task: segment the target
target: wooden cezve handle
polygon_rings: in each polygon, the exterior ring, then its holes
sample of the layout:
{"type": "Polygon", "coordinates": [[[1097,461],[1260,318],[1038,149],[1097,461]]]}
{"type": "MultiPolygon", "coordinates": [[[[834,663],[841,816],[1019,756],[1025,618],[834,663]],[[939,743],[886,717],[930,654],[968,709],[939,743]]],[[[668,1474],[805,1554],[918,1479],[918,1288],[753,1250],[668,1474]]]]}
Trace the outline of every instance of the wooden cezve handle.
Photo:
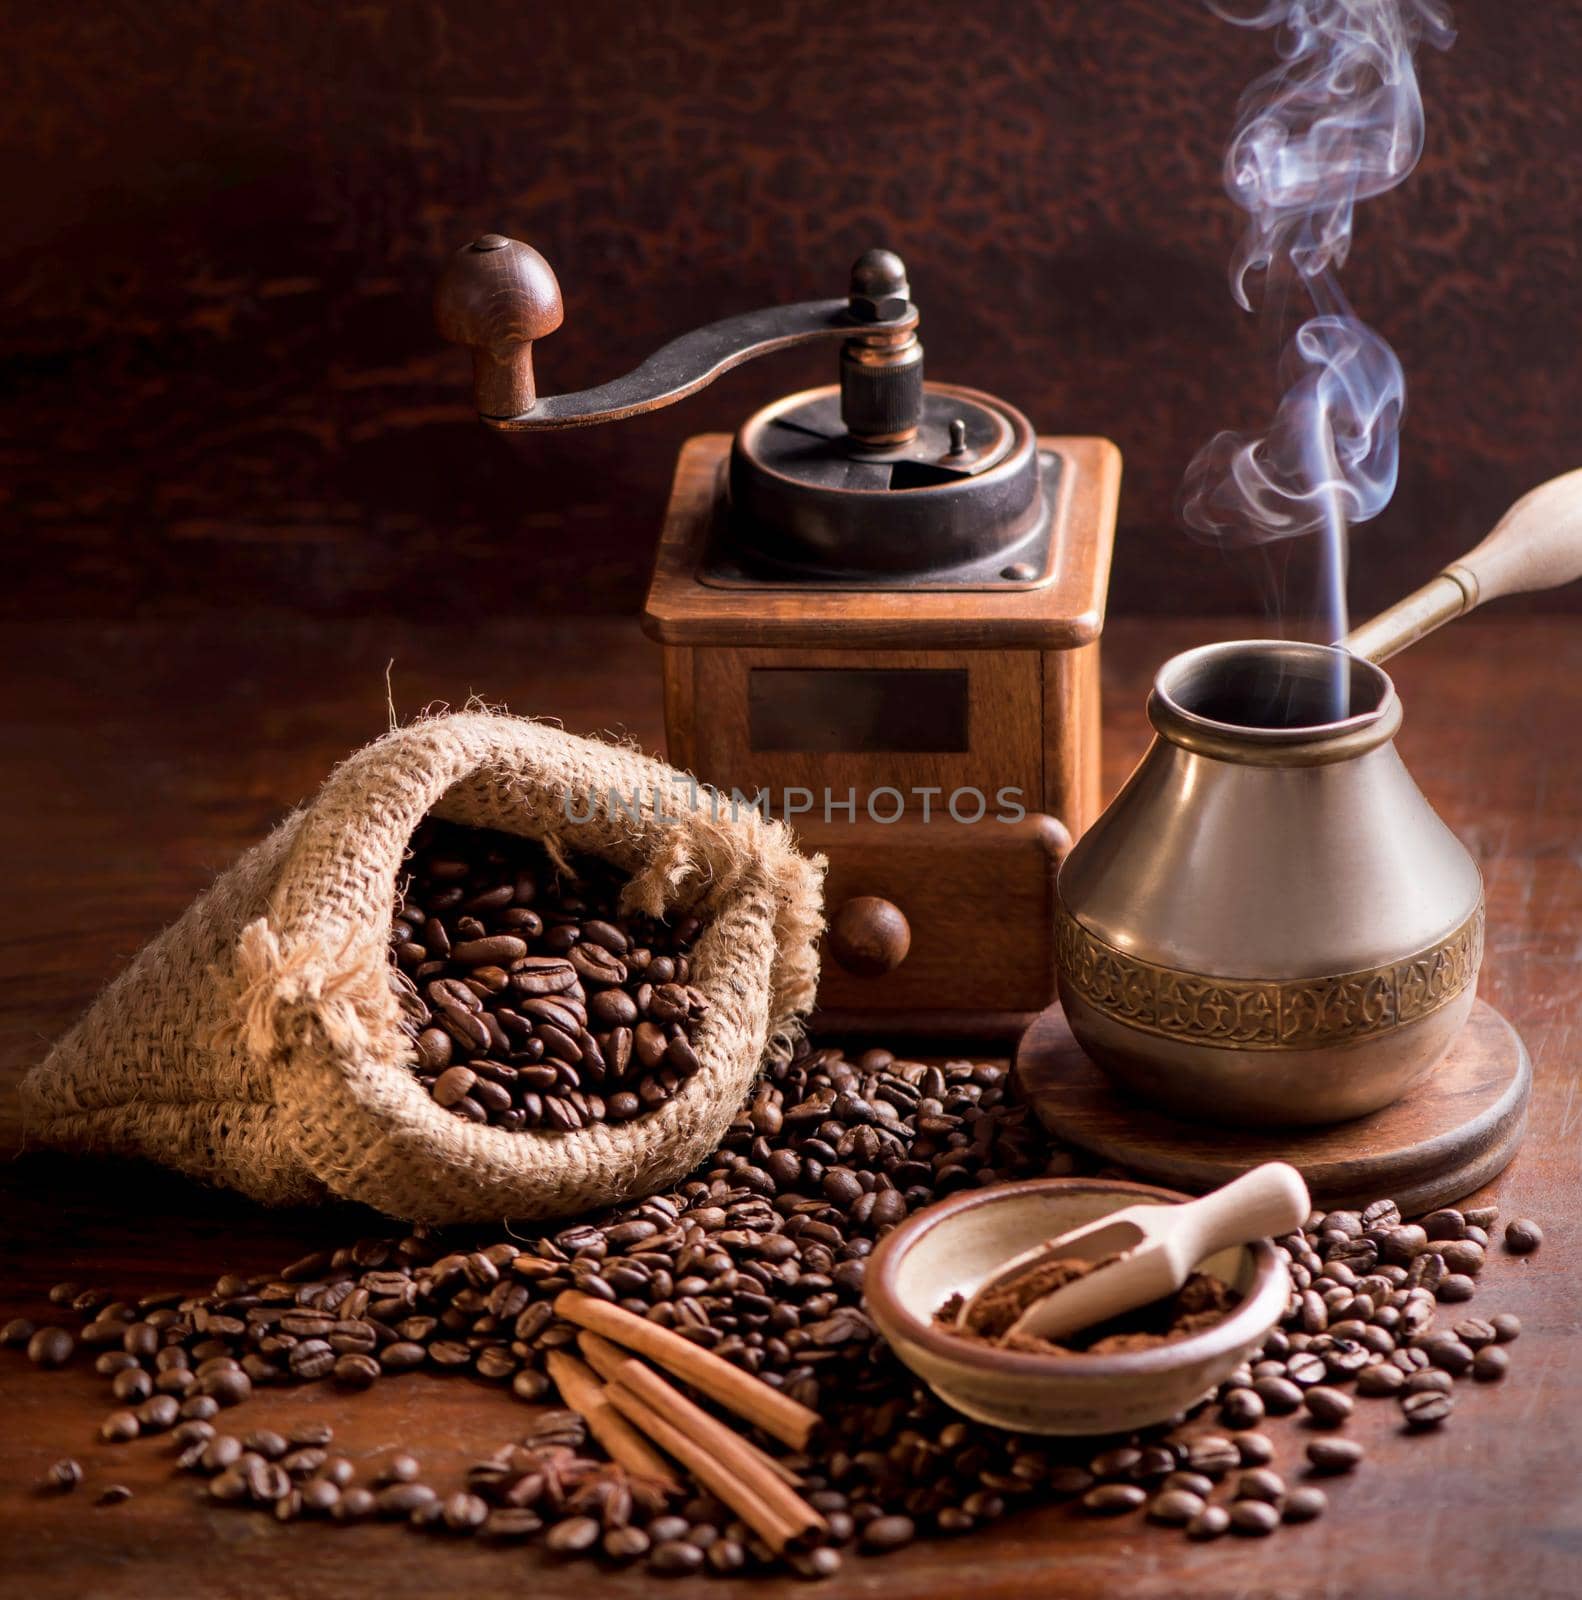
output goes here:
{"type": "Polygon", "coordinates": [[[1554,589],[1582,578],[1582,469],[1572,470],[1537,487],[1513,504],[1483,541],[1424,586],[1338,641],[1352,654],[1377,663],[1388,659],[1439,627],[1487,601],[1513,594],[1554,589]]]}

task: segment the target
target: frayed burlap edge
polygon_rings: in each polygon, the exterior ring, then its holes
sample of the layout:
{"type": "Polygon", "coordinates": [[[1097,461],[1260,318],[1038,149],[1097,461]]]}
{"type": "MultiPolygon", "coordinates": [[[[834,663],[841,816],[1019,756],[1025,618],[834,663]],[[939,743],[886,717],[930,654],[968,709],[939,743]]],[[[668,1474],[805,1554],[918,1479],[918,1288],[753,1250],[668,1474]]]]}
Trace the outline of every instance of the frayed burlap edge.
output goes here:
{"type": "Polygon", "coordinates": [[[23,1084],[30,1137],[46,1144],[146,1155],[275,1205],[334,1193],[408,1220],[451,1221],[566,1215],[671,1184],[718,1144],[770,1045],[787,1043],[815,997],[823,862],[799,856],[784,825],[753,815],[716,814],[715,798],[667,766],[624,747],[578,738],[545,723],[467,711],[399,728],[344,761],[311,802],[247,855],[138,956],[23,1084]],[[427,813],[541,839],[554,854],[598,854],[632,874],[625,898],[634,910],[695,910],[707,923],[694,952],[693,981],[712,1002],[693,1042],[704,1065],[663,1107],[629,1123],[562,1133],[508,1133],[467,1123],[438,1108],[413,1077],[386,951],[398,875],[413,829],[427,813]]]}

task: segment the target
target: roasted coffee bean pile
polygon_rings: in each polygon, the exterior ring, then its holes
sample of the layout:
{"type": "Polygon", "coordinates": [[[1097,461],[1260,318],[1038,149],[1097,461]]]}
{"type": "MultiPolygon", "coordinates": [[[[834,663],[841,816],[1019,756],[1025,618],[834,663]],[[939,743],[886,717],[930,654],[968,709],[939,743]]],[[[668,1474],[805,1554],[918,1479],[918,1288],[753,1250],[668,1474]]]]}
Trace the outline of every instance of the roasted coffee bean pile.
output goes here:
{"type": "MultiPolygon", "coordinates": [[[[1498,1381],[1508,1370],[1507,1346],[1521,1331],[1515,1316],[1463,1317],[1447,1329],[1436,1324],[1443,1304],[1456,1305],[1473,1296],[1497,1214],[1495,1208],[1437,1210],[1418,1224],[1404,1221],[1394,1201],[1380,1200],[1359,1211],[1315,1212],[1300,1232],[1278,1241],[1293,1287],[1282,1325],[1268,1335],[1258,1359],[1232,1373],[1217,1390],[1218,1420],[1228,1433],[1204,1433],[1106,1452],[1087,1464],[1095,1484],[1083,1497],[1084,1509],[1102,1516],[1144,1507],[1150,1520],[1182,1528],[1193,1539],[1211,1539],[1228,1532],[1261,1537],[1283,1522],[1307,1522],[1323,1514],[1328,1498],[1315,1484],[1292,1485],[1269,1467],[1275,1448],[1256,1428],[1268,1418],[1292,1417],[1305,1423],[1307,1474],[1316,1478],[1348,1473],[1363,1459],[1363,1446],[1338,1434],[1355,1410],[1353,1396],[1396,1399],[1403,1431],[1420,1432],[1438,1427],[1453,1414],[1455,1380],[1498,1381]],[[1230,1502],[1213,1504],[1209,1495],[1228,1478],[1230,1502]]],[[[1524,1220],[1506,1231],[1517,1233],[1523,1240],[1537,1228],[1524,1220]]]]}
{"type": "Polygon", "coordinates": [[[391,931],[392,973],[401,1002],[403,1026],[414,1041],[417,1076],[438,1103],[459,1117],[508,1130],[571,1130],[602,1121],[623,1122],[665,1103],[700,1066],[691,1036],[708,1003],[689,982],[689,949],[702,929],[696,917],[675,924],[618,910],[623,875],[595,858],[578,859],[571,874],[558,872],[540,845],[516,836],[427,820],[415,835],[391,931]]]}
{"type": "MultiPolygon", "coordinates": [[[[524,1434],[472,1467],[463,1486],[432,1487],[412,1457],[394,1457],[365,1484],[322,1427],[291,1434],[222,1430],[222,1417],[260,1386],[326,1379],[356,1390],[416,1368],[471,1373],[534,1403],[551,1399],[545,1353],[574,1344],[576,1330],[553,1315],[553,1296],[572,1286],[657,1321],[796,1397],[829,1419],[829,1435],[808,1455],[783,1457],[829,1525],[829,1543],[794,1559],[810,1577],[837,1571],[846,1550],[874,1554],[984,1526],[1018,1505],[1063,1499],[1098,1517],[1136,1512],[1200,1539],[1226,1532],[1255,1536],[1323,1514],[1327,1498],[1315,1481],[1288,1483],[1262,1420],[1300,1411],[1310,1426],[1274,1423],[1313,1481],[1350,1470],[1363,1451],[1341,1433],[1354,1395],[1396,1395],[1404,1432],[1444,1422],[1455,1376],[1500,1377],[1516,1319],[1464,1317],[1446,1332],[1434,1328],[1437,1301],[1458,1299],[1481,1267],[1491,1213],[1446,1211],[1406,1224],[1390,1203],[1315,1217],[1283,1243],[1293,1286],[1288,1313],[1260,1355],[1176,1424],[1090,1450],[968,1423],[937,1401],[895,1361],[861,1308],[864,1267],[877,1237],[915,1208],[958,1190],[1076,1166],[1008,1095],[1006,1069],[993,1064],[922,1065],[871,1050],[854,1061],[824,1049],[770,1067],[709,1164],[674,1190],[532,1237],[465,1242],[426,1232],[360,1242],[259,1277],[225,1276],[206,1295],[156,1294],[132,1301],[65,1283],[51,1297],[84,1317],[80,1335],[118,1403],[103,1424],[107,1440],[168,1435],[181,1470],[206,1476],[214,1500],[291,1518],[394,1519],[438,1532],[540,1541],[554,1555],[646,1564],[658,1574],[751,1572],[773,1565],[771,1553],[709,1495],[671,1494],[607,1461],[573,1412],[535,1410],[524,1434]]],[[[46,1366],[71,1359],[73,1336],[17,1319],[0,1336],[46,1366]]]]}

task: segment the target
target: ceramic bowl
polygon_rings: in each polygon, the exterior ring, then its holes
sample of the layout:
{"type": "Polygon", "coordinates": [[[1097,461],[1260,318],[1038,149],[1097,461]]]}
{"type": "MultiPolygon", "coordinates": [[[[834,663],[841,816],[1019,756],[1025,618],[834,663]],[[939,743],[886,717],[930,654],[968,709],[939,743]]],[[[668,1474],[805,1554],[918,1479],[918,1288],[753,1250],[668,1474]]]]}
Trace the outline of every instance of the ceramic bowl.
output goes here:
{"type": "Polygon", "coordinates": [[[969,1295],[1002,1263],[1027,1248],[1137,1202],[1176,1204],[1190,1196],[1130,1182],[1075,1178],[1031,1180],[962,1193],[921,1211],[887,1235],[871,1256],[865,1277],[868,1313],[899,1356],[945,1402],[975,1420],[1018,1431],[1059,1435],[1097,1435],[1129,1431],[1165,1421],[1200,1400],[1256,1349],[1283,1314],[1289,1295],[1289,1277],[1271,1241],[1222,1250],[1199,1265],[1242,1295],[1238,1305],[1217,1325],[1169,1344],[1124,1354],[1053,1356],[1001,1350],[957,1338],[933,1323],[935,1311],[954,1293],[969,1295]]]}

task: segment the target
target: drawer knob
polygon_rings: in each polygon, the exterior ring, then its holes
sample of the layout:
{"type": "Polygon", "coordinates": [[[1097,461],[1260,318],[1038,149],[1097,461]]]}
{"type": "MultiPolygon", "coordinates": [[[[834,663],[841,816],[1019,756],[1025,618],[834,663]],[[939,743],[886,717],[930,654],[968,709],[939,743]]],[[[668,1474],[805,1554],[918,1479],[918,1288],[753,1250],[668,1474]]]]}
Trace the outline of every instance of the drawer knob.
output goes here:
{"type": "Polygon", "coordinates": [[[842,902],[829,925],[829,945],[836,959],[842,967],[857,977],[878,977],[894,971],[908,955],[911,939],[910,926],[904,913],[892,901],[876,896],[857,896],[842,902]]]}

